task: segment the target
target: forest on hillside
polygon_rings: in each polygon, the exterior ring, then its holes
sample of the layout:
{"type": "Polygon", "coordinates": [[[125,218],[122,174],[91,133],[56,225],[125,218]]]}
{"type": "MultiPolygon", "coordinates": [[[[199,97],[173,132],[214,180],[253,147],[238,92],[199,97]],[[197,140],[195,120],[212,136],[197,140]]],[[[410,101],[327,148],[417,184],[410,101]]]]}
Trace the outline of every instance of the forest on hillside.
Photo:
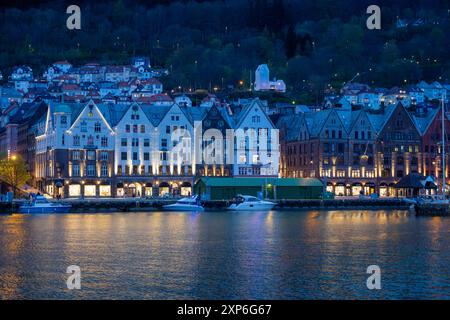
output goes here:
{"type": "Polygon", "coordinates": [[[185,88],[208,88],[215,86],[239,85],[239,81],[243,80],[243,87],[247,87],[257,64],[267,63],[271,69],[271,75],[285,80],[289,90],[305,102],[314,101],[327,89],[338,88],[358,74],[357,81],[384,87],[416,83],[420,80],[447,82],[450,77],[450,5],[448,0],[422,0],[376,1],[381,8],[382,30],[367,30],[366,25],[366,8],[373,0],[250,0],[170,1],[166,0],[148,1],[115,0],[111,1],[77,1],[81,9],[82,21],[81,30],[69,30],[65,27],[67,17],[66,8],[70,3],[62,1],[29,2],[17,1],[5,1],[0,9],[0,69],[6,76],[14,65],[28,64],[39,74],[48,64],[65,58],[74,64],[93,62],[117,64],[128,63],[132,55],[148,55],[153,66],[166,67],[171,73],[164,81],[166,88],[181,86],[185,88]],[[398,28],[398,21],[405,22],[404,26],[398,28]]]}

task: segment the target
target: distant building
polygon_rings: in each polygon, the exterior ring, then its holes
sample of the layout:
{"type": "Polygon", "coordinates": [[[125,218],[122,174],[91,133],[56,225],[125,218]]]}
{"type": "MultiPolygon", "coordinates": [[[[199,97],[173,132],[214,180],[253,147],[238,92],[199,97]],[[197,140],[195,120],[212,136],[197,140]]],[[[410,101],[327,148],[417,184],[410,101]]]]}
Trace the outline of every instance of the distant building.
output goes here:
{"type": "Polygon", "coordinates": [[[422,90],[423,90],[425,97],[429,99],[430,100],[437,100],[442,99],[442,95],[445,94],[447,90],[443,85],[436,81],[430,84],[424,81],[419,82],[416,86],[422,90]]]}
{"type": "Polygon", "coordinates": [[[43,76],[48,81],[50,81],[57,77],[61,76],[69,71],[72,67],[72,66],[69,62],[65,61],[58,61],[54,63],[49,67],[47,69],[44,73],[43,76]]]}
{"type": "Polygon", "coordinates": [[[27,66],[23,65],[24,66],[20,66],[14,67],[10,77],[11,82],[13,83],[15,88],[18,90],[26,93],[28,90],[30,82],[33,80],[33,73],[31,68],[27,66]]]}
{"type": "Polygon", "coordinates": [[[183,95],[177,96],[174,100],[179,106],[192,107],[192,103],[191,99],[184,94],[183,95]]]}
{"type": "Polygon", "coordinates": [[[254,87],[255,91],[267,91],[286,92],[286,86],[283,80],[276,80],[270,81],[270,72],[267,64],[262,64],[258,66],[255,72],[255,82],[254,87]]]}
{"type": "Polygon", "coordinates": [[[133,67],[137,68],[141,66],[149,68],[151,67],[150,62],[150,61],[149,57],[139,56],[135,57],[134,56],[131,60],[131,63],[133,67]]]}

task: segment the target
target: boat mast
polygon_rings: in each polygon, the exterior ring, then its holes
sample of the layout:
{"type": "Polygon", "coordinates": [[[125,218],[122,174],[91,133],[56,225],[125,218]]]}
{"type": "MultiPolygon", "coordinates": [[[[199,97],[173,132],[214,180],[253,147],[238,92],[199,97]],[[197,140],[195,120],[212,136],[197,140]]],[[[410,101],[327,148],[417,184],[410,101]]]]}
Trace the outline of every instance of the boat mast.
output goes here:
{"type": "Polygon", "coordinates": [[[444,119],[445,115],[445,93],[443,93],[442,96],[442,180],[442,194],[445,198],[446,182],[446,175],[445,171],[446,165],[445,146],[445,123],[444,119]]]}

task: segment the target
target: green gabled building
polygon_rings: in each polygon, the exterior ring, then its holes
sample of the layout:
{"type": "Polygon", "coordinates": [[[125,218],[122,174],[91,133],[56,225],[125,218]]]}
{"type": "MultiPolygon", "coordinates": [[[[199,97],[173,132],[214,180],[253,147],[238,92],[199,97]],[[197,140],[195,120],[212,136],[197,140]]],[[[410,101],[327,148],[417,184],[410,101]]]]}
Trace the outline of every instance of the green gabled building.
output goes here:
{"type": "Polygon", "coordinates": [[[215,200],[231,200],[239,194],[256,196],[261,195],[265,198],[274,199],[319,199],[322,195],[323,189],[323,185],[320,180],[312,178],[277,178],[241,177],[237,178],[223,177],[202,177],[195,183],[194,190],[195,194],[201,195],[202,199],[215,200]]]}

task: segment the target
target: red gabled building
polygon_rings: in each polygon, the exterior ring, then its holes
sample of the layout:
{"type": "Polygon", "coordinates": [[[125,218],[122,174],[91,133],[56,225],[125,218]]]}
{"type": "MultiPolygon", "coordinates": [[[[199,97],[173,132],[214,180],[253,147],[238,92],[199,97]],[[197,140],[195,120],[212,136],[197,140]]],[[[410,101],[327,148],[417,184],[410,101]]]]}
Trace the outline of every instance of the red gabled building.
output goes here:
{"type": "MultiPolygon", "coordinates": [[[[429,111],[426,115],[419,117],[415,117],[415,119],[417,126],[421,132],[421,152],[422,156],[420,160],[422,169],[421,172],[424,176],[433,176],[440,189],[442,182],[442,112],[440,108],[429,111]]],[[[444,120],[446,155],[445,171],[447,183],[449,183],[449,170],[450,134],[450,122],[448,114],[444,116],[444,120]]]]}

